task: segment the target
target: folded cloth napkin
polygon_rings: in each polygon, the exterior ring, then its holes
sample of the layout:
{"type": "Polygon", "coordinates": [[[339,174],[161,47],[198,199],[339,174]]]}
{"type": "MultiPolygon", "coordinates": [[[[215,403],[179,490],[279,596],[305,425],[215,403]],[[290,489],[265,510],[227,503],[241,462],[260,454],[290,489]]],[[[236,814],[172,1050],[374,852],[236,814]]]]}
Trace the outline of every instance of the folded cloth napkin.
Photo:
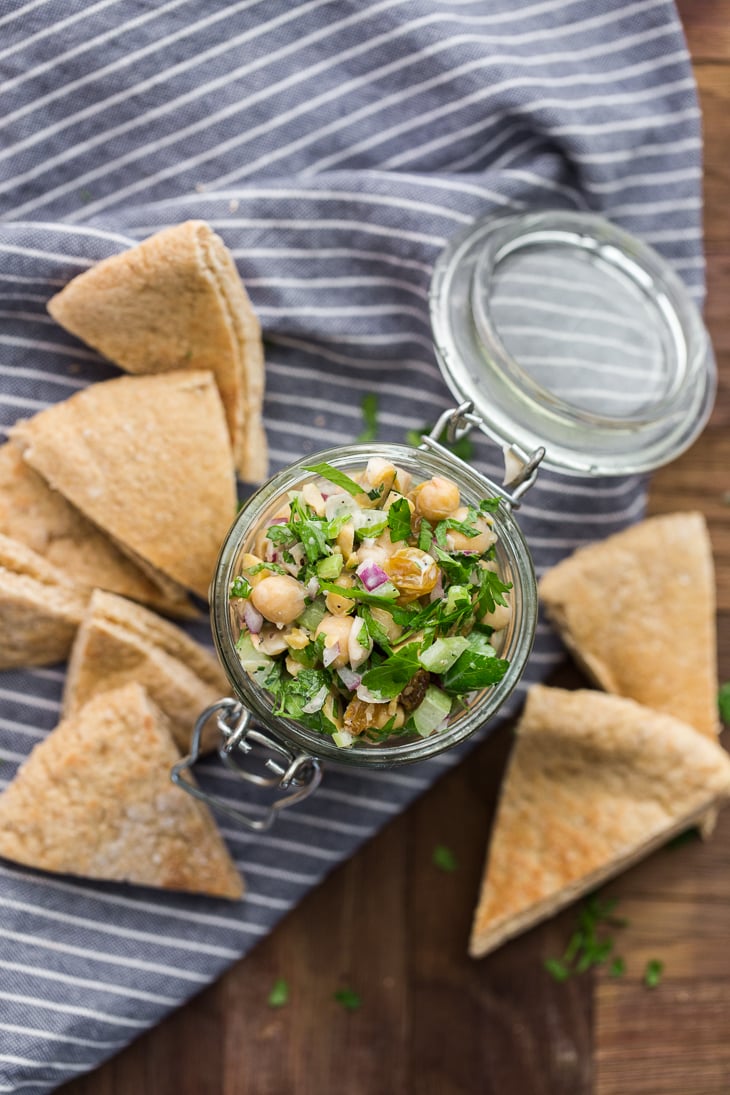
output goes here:
{"type": "MultiPolygon", "coordinates": [[[[369,0],[236,0],[169,0],[153,5],[137,0],[11,0],[0,6],[0,254],[0,420],[3,426],[116,371],[57,327],[45,312],[45,300],[74,274],[166,225],[193,217],[208,220],[231,248],[263,323],[267,342],[266,422],[275,470],[308,451],[351,441],[360,431],[363,394],[379,394],[379,439],[399,441],[452,404],[431,350],[427,300],[431,265],[448,238],[482,214],[550,207],[598,210],[654,245],[673,262],[699,302],[703,289],[700,114],[677,11],[669,0],[369,0]]],[[[415,767],[388,772],[350,772],[331,764],[317,796],[282,815],[273,832],[256,836],[226,820],[222,829],[250,887],[242,905],[55,877],[0,863],[0,1091],[37,1095],[95,1066],[246,953],[310,887],[466,754],[465,747],[415,767]]],[[[579,544],[607,534],[640,517],[645,498],[639,478],[590,482],[542,473],[519,516],[540,572],[579,544]]],[[[57,720],[63,672],[61,668],[0,674],[2,785],[57,720]]],[[[545,676],[560,656],[556,640],[541,626],[525,684],[545,676]]],[[[501,454],[482,439],[476,442],[476,467],[498,479],[501,454]]],[[[207,785],[234,802],[240,789],[214,765],[207,785]]]]}

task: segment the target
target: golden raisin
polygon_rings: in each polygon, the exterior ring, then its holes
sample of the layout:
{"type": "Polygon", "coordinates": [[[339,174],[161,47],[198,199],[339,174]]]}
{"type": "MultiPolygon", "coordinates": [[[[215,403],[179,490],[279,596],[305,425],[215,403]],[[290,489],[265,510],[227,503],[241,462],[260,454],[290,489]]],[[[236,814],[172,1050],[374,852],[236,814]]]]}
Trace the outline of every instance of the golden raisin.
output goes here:
{"type": "Polygon", "coordinates": [[[408,547],[397,550],[383,565],[389,577],[401,593],[413,598],[430,593],[436,586],[439,576],[439,568],[432,556],[414,547],[408,547]]]}

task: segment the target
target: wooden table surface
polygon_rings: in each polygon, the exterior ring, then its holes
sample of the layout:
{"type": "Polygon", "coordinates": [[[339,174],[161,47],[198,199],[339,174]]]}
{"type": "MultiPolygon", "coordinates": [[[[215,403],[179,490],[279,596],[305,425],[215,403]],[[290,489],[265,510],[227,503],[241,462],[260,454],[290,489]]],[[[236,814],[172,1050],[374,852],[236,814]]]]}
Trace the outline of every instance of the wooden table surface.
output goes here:
{"type": "MultiPolygon", "coordinates": [[[[561,953],[575,920],[570,910],[477,963],[466,957],[466,944],[497,790],[508,747],[507,731],[493,737],[334,874],[223,979],[98,1070],[63,1087],[63,1095],[507,1095],[730,1095],[730,809],[725,812],[710,843],[693,842],[658,852],[609,886],[629,924],[619,934],[628,973],[617,981],[598,971],[557,985],[542,969],[543,958],[561,953]],[[447,875],[432,866],[432,851],[438,842],[455,850],[459,869],[447,875]],[[291,1005],[275,1011],[266,1006],[268,993],[279,976],[290,983],[291,1005]],[[666,964],[662,985],[650,992],[640,981],[647,960],[656,957],[666,964]],[[363,997],[361,1010],[346,1013],[333,999],[334,989],[349,986],[363,997]]],[[[709,520],[718,574],[720,678],[730,680],[730,175],[730,0],[682,0],[680,6],[694,62],[704,114],[709,301],[706,313],[720,365],[720,395],[709,427],[690,452],[655,477],[649,507],[654,512],[701,507],[709,520]]]]}

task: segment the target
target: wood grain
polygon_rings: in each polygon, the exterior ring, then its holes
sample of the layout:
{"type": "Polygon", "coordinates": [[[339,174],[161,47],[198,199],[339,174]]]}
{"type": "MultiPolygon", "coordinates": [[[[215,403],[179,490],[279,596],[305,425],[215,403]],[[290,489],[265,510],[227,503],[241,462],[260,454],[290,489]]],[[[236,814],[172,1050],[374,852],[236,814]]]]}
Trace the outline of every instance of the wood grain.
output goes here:
{"type": "MultiPolygon", "coordinates": [[[[615,940],[628,965],[626,977],[616,982],[603,973],[556,984],[542,971],[542,959],[562,952],[576,918],[571,909],[477,963],[466,958],[466,946],[497,789],[510,742],[510,728],[505,727],[312,893],[254,952],[213,986],[100,1069],[63,1087],[64,1095],[393,1095],[726,1095],[730,1090],[730,812],[721,818],[713,840],[660,851],[610,886],[631,923],[615,940]],[[268,992],[279,975],[290,982],[291,1006],[274,1012],[265,1005],[268,992]],[[447,843],[456,853],[459,870],[444,875],[430,861],[435,843],[447,843]],[[655,956],[665,961],[664,982],[652,991],[641,984],[645,962],[655,956]],[[361,1010],[347,1014],[332,998],[337,987],[354,988],[364,1000],[361,1010]]],[[[699,507],[708,517],[717,562],[720,675],[730,679],[730,159],[730,0],[682,0],[680,7],[694,60],[704,115],[709,299],[706,313],[721,368],[718,403],[707,431],[689,452],[654,478],[650,501],[652,513],[699,507]]],[[[580,683],[575,671],[565,667],[556,683],[580,683]]]]}

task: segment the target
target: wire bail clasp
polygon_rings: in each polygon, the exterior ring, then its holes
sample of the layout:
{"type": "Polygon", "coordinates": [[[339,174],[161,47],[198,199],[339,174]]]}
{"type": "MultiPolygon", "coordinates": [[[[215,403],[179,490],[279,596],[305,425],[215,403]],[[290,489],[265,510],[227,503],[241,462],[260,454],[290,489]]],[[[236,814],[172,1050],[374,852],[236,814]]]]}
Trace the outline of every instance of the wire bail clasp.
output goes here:
{"type": "Polygon", "coordinates": [[[206,708],[197,719],[193,733],[190,753],[173,766],[170,775],[172,782],[196,798],[238,820],[253,831],[267,831],[274,822],[278,811],[301,801],[315,791],[321,781],[322,775],[320,762],[308,754],[296,753],[277,738],[258,729],[253,725],[251,713],[240,701],[227,697],[206,708]],[[208,722],[214,715],[219,736],[217,752],[226,767],[241,779],[263,788],[290,792],[264,808],[262,817],[254,817],[219,797],[203,790],[183,774],[192,769],[203,751],[203,738],[208,722]],[[249,769],[245,762],[256,746],[270,754],[264,761],[263,767],[269,774],[259,774],[249,769]]]}
{"type": "Polygon", "coordinates": [[[447,443],[452,444],[466,436],[475,427],[502,448],[505,464],[505,473],[502,486],[497,486],[498,492],[510,508],[519,508],[522,496],[535,484],[540,464],[545,455],[545,447],[539,447],[529,454],[514,442],[507,442],[489,427],[475,411],[473,401],[465,401],[457,407],[444,411],[430,433],[422,437],[421,448],[435,450],[452,461],[471,470],[466,462],[446,448],[439,440],[445,431],[447,443]]]}

